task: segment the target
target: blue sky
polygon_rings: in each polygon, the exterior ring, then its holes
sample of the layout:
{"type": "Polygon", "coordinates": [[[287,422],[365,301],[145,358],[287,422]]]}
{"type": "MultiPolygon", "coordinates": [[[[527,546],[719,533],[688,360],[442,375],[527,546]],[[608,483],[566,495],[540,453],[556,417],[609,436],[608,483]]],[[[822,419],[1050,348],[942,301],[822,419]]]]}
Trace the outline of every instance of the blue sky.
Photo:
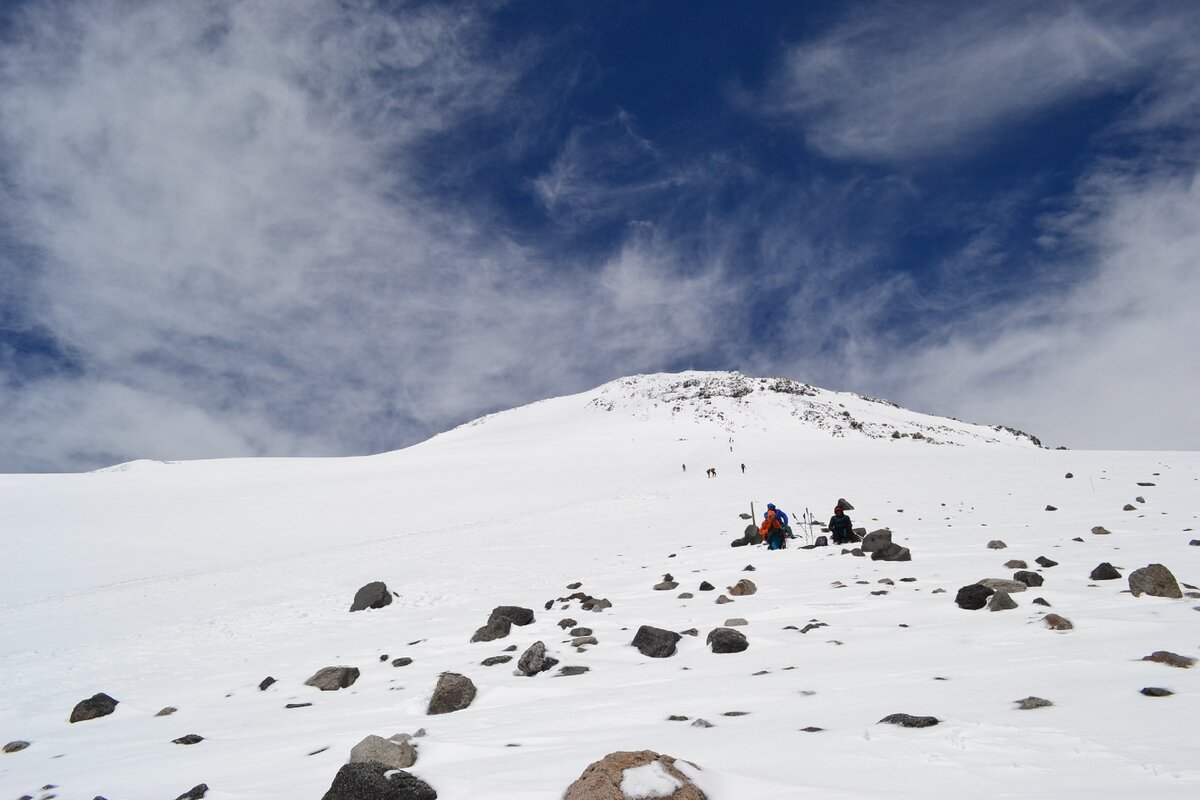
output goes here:
{"type": "Polygon", "coordinates": [[[331,3],[315,0],[155,2],[25,0],[0,7],[0,471],[80,470],[134,458],[358,454],[401,447],[485,412],[580,390],[629,373],[698,368],[784,376],[890,399],[922,411],[1029,430],[1053,447],[1199,449],[1200,118],[1200,8],[1193,3],[849,2],[331,3]]]}

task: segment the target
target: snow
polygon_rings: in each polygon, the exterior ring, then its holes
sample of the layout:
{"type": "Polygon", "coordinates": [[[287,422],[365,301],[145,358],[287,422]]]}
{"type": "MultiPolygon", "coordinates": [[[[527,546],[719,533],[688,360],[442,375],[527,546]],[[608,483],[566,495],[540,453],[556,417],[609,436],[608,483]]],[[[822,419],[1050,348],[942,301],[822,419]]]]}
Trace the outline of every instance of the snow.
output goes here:
{"type": "Polygon", "coordinates": [[[0,756],[0,797],[43,796],[136,800],[177,796],[203,781],[212,800],[320,797],[362,737],[424,730],[413,769],[446,800],[557,800],[587,765],[614,751],[651,749],[669,755],[712,799],[980,795],[1192,798],[1200,794],[1193,736],[1200,672],[1140,660],[1157,649],[1198,657],[1196,599],[1132,598],[1125,581],[1091,582],[1087,574],[1103,560],[1127,574],[1150,563],[1164,563],[1182,583],[1199,584],[1200,453],[1049,451],[1011,432],[930,417],[848,394],[778,392],[737,374],[690,373],[639,377],[487,417],[401,451],[362,458],[138,462],[84,475],[0,475],[0,740],[30,740],[29,749],[0,756]],[[840,554],[840,549],[729,548],[746,523],[738,514],[774,501],[798,519],[806,507],[826,521],[838,497],[849,499],[856,527],[889,527],[914,560],[895,564],[840,554]],[[1058,560],[1009,612],[963,611],[952,602],[957,588],[985,577],[1012,578],[1006,560],[1058,560]],[[470,709],[431,718],[423,712],[438,676],[447,670],[468,675],[480,690],[470,709]],[[494,643],[468,642],[497,604],[532,607],[537,621],[494,643]],[[640,625],[699,631],[667,659],[648,659],[627,645],[640,625]],[[514,676],[515,656],[539,639],[562,665],[589,666],[582,676],[514,676]],[[747,651],[716,656],[704,647],[706,633],[730,617],[746,617],[747,651]],[[363,673],[351,688],[325,693],[302,684],[320,667],[354,665],[363,673]],[[379,579],[399,595],[384,609],[347,613],[356,589],[379,579]],[[110,717],[68,725],[72,706],[100,691],[121,701],[110,717]],[[573,581],[614,605],[599,614],[560,601],[573,581]],[[941,724],[921,730],[876,724],[894,712],[936,716],[941,724]],[[576,653],[559,619],[593,629],[600,644],[576,653]],[[759,592],[716,606],[715,595],[747,576],[759,592]],[[1046,610],[1071,619],[1074,631],[1050,632],[1039,621],[1046,610]],[[1048,698],[1052,706],[1023,712],[1013,702],[1030,695],[1048,698]],[[514,643],[519,648],[508,665],[479,665],[514,643]],[[739,398],[704,391],[705,385],[753,389],[739,398]],[[681,584],[677,591],[652,591],[667,571],[681,584]],[[170,743],[189,732],[206,738],[192,747],[170,743]],[[1147,686],[1169,687],[1171,697],[1143,697],[1147,686]],[[929,437],[892,439],[890,429],[929,437]]]}
{"type": "Polygon", "coordinates": [[[627,800],[643,800],[647,798],[669,797],[675,790],[683,786],[682,782],[668,773],[661,762],[655,761],[643,766],[625,769],[622,774],[620,789],[627,800]]]}

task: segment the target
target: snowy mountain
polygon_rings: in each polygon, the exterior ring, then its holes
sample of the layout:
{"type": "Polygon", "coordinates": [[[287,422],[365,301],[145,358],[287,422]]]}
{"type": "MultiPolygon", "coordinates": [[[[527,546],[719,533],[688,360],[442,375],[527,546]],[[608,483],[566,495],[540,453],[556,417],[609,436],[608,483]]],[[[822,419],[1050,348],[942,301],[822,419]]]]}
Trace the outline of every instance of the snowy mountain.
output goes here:
{"type": "MultiPolygon", "coordinates": [[[[1195,797],[1200,785],[1190,733],[1200,707],[1199,669],[1176,666],[1200,655],[1196,634],[1199,577],[1200,453],[1048,451],[1024,434],[917,414],[883,401],[731,372],[625,378],[584,393],[494,414],[401,451],[362,458],[136,462],[84,475],[0,475],[0,747],[0,797],[175,798],[203,784],[211,800],[321,797],[364,737],[419,733],[412,772],[445,799],[558,800],[589,764],[615,751],[651,750],[671,756],[709,798],[1044,797],[1195,797]],[[803,548],[821,532],[800,526],[788,550],[730,546],[748,523],[738,515],[776,501],[798,521],[807,509],[824,521],[838,498],[850,500],[856,527],[888,530],[912,561],[876,560],[843,547],[803,548]],[[967,610],[955,603],[961,589],[988,578],[1012,581],[1021,572],[1028,589],[1003,584],[1016,608],[967,610]],[[426,713],[441,673],[466,675],[478,690],[470,706],[444,715],[426,713]],[[1164,564],[1178,581],[1182,598],[1131,594],[1129,579],[1151,564],[1164,564]],[[534,620],[490,641],[470,641],[499,605],[530,609],[534,620]],[[655,658],[630,645],[643,625],[680,635],[672,655],[655,658]],[[357,668],[353,685],[327,692],[304,683],[324,667],[357,668]],[[100,692],[119,701],[111,715],[70,723],[73,708],[100,692]],[[558,664],[532,676],[514,673],[522,656],[539,640],[558,664]],[[357,590],[384,581],[392,603],[350,613],[357,590]],[[746,650],[716,654],[706,639],[720,627],[745,634],[746,650]],[[938,720],[924,729],[879,722],[897,712],[938,720]],[[1071,621],[1069,631],[1048,628],[1048,612],[1071,621]],[[1032,696],[1052,704],[1023,711],[1016,702],[1032,696]],[[1091,578],[1103,561],[1121,577],[1091,578]],[[731,592],[743,578],[756,584],[752,595],[731,592]]],[[[630,770],[626,798],[669,796],[667,773],[630,770]]]]}

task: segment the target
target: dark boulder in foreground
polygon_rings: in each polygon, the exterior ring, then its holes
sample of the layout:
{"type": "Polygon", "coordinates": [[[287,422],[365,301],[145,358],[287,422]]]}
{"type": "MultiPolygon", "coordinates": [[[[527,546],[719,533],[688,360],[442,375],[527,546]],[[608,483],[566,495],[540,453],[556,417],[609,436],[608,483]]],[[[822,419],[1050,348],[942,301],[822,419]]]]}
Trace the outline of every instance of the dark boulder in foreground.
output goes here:
{"type": "Polygon", "coordinates": [[[469,678],[460,674],[447,672],[440,676],[429,703],[426,713],[432,715],[446,714],[465,709],[470,706],[477,694],[477,689],[469,678]]]}
{"type": "Polygon", "coordinates": [[[1090,575],[1090,580],[1114,580],[1122,577],[1119,571],[1109,562],[1103,562],[1093,569],[1090,575]]]}
{"type": "Polygon", "coordinates": [[[1181,589],[1174,575],[1163,564],[1150,564],[1131,573],[1128,579],[1129,587],[1135,598],[1144,593],[1153,596],[1178,599],[1183,597],[1181,589]]]}
{"type": "Polygon", "coordinates": [[[961,608],[967,610],[976,610],[981,609],[986,605],[990,596],[996,591],[989,587],[978,584],[972,584],[960,588],[956,594],[955,603],[961,608]]]}
{"type": "Polygon", "coordinates": [[[515,606],[499,606],[494,608],[489,617],[489,621],[500,618],[507,619],[511,624],[519,626],[525,626],[534,622],[534,613],[532,609],[515,606]]]}
{"type": "Polygon", "coordinates": [[[653,658],[665,658],[674,655],[676,651],[676,644],[682,637],[676,632],[645,625],[641,625],[631,643],[642,655],[653,658]]]}
{"type": "Polygon", "coordinates": [[[871,553],[871,561],[891,561],[898,562],[911,561],[911,554],[909,549],[901,546],[893,542],[888,542],[871,553]]]}
{"type": "Polygon", "coordinates": [[[676,758],[648,750],[614,752],[588,766],[577,780],[568,787],[563,795],[563,800],[627,800],[630,796],[623,791],[622,786],[627,771],[650,767],[665,785],[662,775],[670,776],[675,788],[669,795],[657,791],[652,795],[638,794],[639,797],[653,797],[665,800],[707,800],[707,796],[688,777],[675,766],[676,758]]]}
{"type": "Polygon", "coordinates": [[[436,800],[437,792],[422,780],[403,770],[393,769],[376,761],[344,764],[337,773],[329,790],[323,795],[322,800],[436,800]]]}
{"type": "Polygon", "coordinates": [[[90,698],[80,701],[74,708],[70,716],[69,722],[74,723],[94,719],[112,714],[119,702],[105,693],[97,693],[90,698]]]}
{"type": "Polygon", "coordinates": [[[356,592],[349,612],[355,612],[368,609],[380,609],[392,603],[392,596],[384,583],[379,580],[365,585],[356,592]]]}
{"type": "Polygon", "coordinates": [[[897,713],[888,716],[880,720],[878,724],[893,724],[905,727],[916,728],[930,727],[939,724],[939,720],[931,716],[917,716],[901,713],[897,713]]]}
{"type": "Polygon", "coordinates": [[[731,628],[719,627],[712,630],[706,638],[706,644],[710,645],[713,653],[723,654],[740,652],[748,649],[748,639],[744,634],[731,628]]]}
{"type": "Polygon", "coordinates": [[[1030,587],[1039,587],[1043,585],[1044,581],[1041,575],[1035,572],[1029,571],[1017,571],[1013,577],[1014,580],[1019,581],[1030,587]]]}

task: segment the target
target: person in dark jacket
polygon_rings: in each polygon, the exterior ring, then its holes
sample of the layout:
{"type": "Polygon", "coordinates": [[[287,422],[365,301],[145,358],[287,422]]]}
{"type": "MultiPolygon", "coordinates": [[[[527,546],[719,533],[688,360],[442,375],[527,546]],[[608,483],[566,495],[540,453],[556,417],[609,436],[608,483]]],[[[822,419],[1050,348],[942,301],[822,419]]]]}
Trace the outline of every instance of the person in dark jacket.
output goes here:
{"type": "Polygon", "coordinates": [[[846,544],[853,541],[853,529],[851,520],[843,511],[842,507],[836,507],[834,511],[834,516],[829,520],[828,527],[834,544],[846,544]]]}

